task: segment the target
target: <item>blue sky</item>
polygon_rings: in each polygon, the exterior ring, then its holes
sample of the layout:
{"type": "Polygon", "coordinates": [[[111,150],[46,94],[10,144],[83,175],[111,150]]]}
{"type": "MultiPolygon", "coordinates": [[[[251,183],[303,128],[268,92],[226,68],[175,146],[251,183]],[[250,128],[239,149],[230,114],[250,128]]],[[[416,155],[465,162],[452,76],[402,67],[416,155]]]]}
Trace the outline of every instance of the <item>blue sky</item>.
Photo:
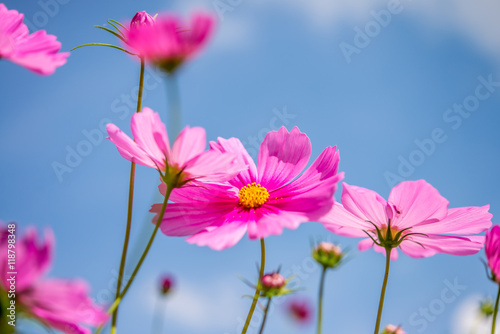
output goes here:
{"type": "MultiPolygon", "coordinates": [[[[219,18],[215,39],[198,58],[184,67],[179,76],[184,124],[204,126],[211,141],[218,137],[239,137],[253,154],[266,131],[276,126],[298,126],[312,141],[314,159],[326,146],[338,145],[347,183],[372,189],[387,197],[391,187],[388,179],[426,179],[450,201],[450,207],[490,205],[495,216],[500,208],[499,177],[500,151],[499,115],[500,101],[500,56],[497,14],[499,5],[492,1],[469,4],[457,1],[402,1],[388,23],[378,29],[372,22],[395,3],[363,1],[356,2],[319,0],[225,1],[149,1],[147,5],[138,1],[47,1],[48,7],[34,1],[5,1],[6,6],[24,12],[33,26],[57,35],[65,50],[86,42],[115,42],[112,37],[92,26],[104,24],[108,18],[125,20],[141,9],[153,13],[171,9],[185,14],[201,6],[216,13],[214,3],[230,6],[219,18]],[[358,50],[348,60],[340,46],[348,44],[358,50]],[[453,112],[454,104],[465,104],[472,111],[453,112]],[[372,35],[359,44],[358,28],[372,35]],[[418,146],[426,143],[426,152],[418,146]]],[[[135,60],[115,50],[95,47],[74,51],[66,64],[51,77],[39,77],[7,61],[0,61],[2,99],[0,117],[0,186],[1,220],[42,227],[50,226],[55,232],[58,244],[51,276],[86,278],[92,286],[92,297],[99,302],[108,303],[120,256],[126,213],[129,163],[119,156],[114,145],[102,138],[101,126],[110,121],[129,132],[129,117],[136,108],[129,102],[138,83],[139,67],[135,60]],[[71,171],[58,176],[53,167],[55,162],[67,165],[67,154],[94,135],[88,154],[72,162],[71,171]]],[[[123,333],[150,332],[157,278],[166,271],[176,276],[177,289],[166,303],[165,333],[234,334],[250,303],[240,297],[253,291],[239,280],[238,274],[255,281],[260,245],[245,238],[231,249],[220,252],[187,244],[182,238],[168,238],[160,234],[119,315],[123,333]]],[[[356,248],[357,240],[334,236],[317,223],[308,223],[279,237],[268,237],[267,267],[298,274],[304,291],[299,294],[315,303],[320,271],[309,260],[310,237],[335,241],[351,249],[353,259],[327,277],[324,331],[363,333],[372,331],[383,273],[384,257],[371,251],[359,253],[356,248]]],[[[496,287],[485,278],[481,254],[464,258],[445,255],[419,260],[402,256],[392,268],[383,323],[403,324],[408,333],[462,333],[456,316],[471,297],[493,295],[496,287]],[[439,307],[442,291],[450,284],[460,285],[455,299],[425,321],[421,308],[439,307]]],[[[159,176],[153,169],[138,167],[134,213],[133,242],[137,246],[151,228],[149,206],[161,200],[156,191],[159,176]]],[[[167,118],[166,86],[162,77],[148,69],[150,86],[143,103],[167,118]]],[[[314,327],[296,330],[289,325],[279,305],[268,322],[268,333],[314,333],[314,327]]]]}

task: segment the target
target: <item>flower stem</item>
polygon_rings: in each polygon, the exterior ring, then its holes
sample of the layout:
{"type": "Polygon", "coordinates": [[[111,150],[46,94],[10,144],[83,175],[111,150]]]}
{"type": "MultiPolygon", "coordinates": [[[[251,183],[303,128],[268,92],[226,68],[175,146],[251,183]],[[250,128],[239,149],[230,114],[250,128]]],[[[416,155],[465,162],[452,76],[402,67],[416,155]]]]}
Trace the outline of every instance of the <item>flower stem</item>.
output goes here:
{"type": "Polygon", "coordinates": [[[265,244],[264,239],[260,239],[261,251],[261,262],[260,267],[259,278],[258,282],[256,286],[256,290],[251,307],[248,314],[245,324],[245,325],[242,331],[242,334],[246,333],[250,324],[255,308],[260,295],[261,289],[260,291],[261,280],[264,274],[265,262],[265,244]]]}
{"type": "MultiPolygon", "coordinates": [[[[144,251],[131,276],[125,287],[122,291],[118,297],[110,307],[107,312],[108,314],[112,314],[117,308],[123,298],[124,298],[136,276],[150,249],[163,219],[164,214],[167,206],[168,200],[173,189],[173,187],[169,184],[167,188],[164,201],[156,224],[153,232],[144,251]]],[[[98,334],[102,331],[104,324],[101,324],[96,330],[95,334],[98,334]]]]}
{"type": "Polygon", "coordinates": [[[321,275],[319,291],[318,306],[318,311],[317,330],[317,334],[321,334],[322,332],[322,307],[323,303],[324,285],[327,270],[327,266],[323,266],[323,270],[321,275]]]}
{"type": "Polygon", "coordinates": [[[267,304],[264,310],[264,315],[263,319],[259,332],[259,334],[263,334],[265,325],[267,319],[268,313],[270,307],[271,301],[272,298],[270,297],[269,296],[267,304]]]}
{"type": "Polygon", "coordinates": [[[374,334],[379,334],[381,319],[383,307],[387,285],[389,275],[390,263],[391,259],[390,258],[392,248],[388,247],[387,249],[386,247],[386,266],[384,280],[381,293],[378,311],[377,319],[374,334]]]}
{"type": "Polygon", "coordinates": [[[497,315],[498,313],[500,297],[500,286],[499,284],[499,289],[496,300],[493,316],[492,332],[490,333],[495,334],[496,322],[497,315]]]}
{"type": "MultiPolygon", "coordinates": [[[[135,170],[136,166],[134,162],[132,162],[131,165],[129,187],[128,209],[127,214],[127,218],[126,229],[122,253],[121,258],[116,290],[115,299],[119,297],[125,269],[126,260],[128,249],[130,237],[131,225],[132,220],[133,198],[135,179],[135,170]]],[[[141,58],[141,62],[140,79],[138,96],[137,105],[137,112],[141,111],[142,100],[144,81],[144,77],[145,63],[143,58],[141,58]]],[[[116,330],[118,311],[118,306],[112,316],[111,334],[115,334],[116,330]]]]}
{"type": "Polygon", "coordinates": [[[157,298],[156,303],[155,310],[153,314],[152,334],[159,334],[164,333],[163,329],[164,307],[164,296],[157,298]]]}

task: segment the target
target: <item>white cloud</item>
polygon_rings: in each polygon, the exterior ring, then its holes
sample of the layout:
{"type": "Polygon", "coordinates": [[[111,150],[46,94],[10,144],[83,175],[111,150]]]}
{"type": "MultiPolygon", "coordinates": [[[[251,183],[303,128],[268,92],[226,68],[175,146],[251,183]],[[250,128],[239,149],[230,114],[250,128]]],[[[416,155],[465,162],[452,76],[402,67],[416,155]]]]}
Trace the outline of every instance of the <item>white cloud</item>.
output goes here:
{"type": "MultiPolygon", "coordinates": [[[[472,333],[479,334],[491,334],[491,329],[492,323],[491,319],[485,319],[479,315],[479,304],[483,297],[475,295],[477,296],[472,296],[465,300],[457,309],[455,313],[452,317],[451,329],[453,334],[468,334],[472,333]]],[[[500,334],[500,327],[496,329],[496,334],[500,334]]]]}
{"type": "MultiPolygon", "coordinates": [[[[222,332],[234,329],[237,325],[237,319],[244,315],[247,310],[239,306],[240,305],[241,295],[238,294],[241,289],[241,283],[231,275],[230,279],[224,280],[218,279],[215,281],[206,280],[202,286],[198,285],[185,279],[176,284],[171,295],[166,299],[165,323],[175,324],[185,329],[190,332],[218,331],[222,332]],[[207,290],[207,285],[212,288],[207,290]]],[[[158,294],[155,281],[148,285],[147,298],[143,298],[144,308],[148,309],[152,313],[157,302],[158,294]]]]}

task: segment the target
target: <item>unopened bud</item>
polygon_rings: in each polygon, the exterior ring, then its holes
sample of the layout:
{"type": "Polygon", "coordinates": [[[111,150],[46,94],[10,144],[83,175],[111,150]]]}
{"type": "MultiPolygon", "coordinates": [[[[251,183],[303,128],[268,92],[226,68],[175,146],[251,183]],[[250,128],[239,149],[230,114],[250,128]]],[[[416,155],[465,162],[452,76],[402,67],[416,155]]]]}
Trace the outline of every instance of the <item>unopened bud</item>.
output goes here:
{"type": "Polygon", "coordinates": [[[162,295],[167,295],[171,290],[173,285],[173,281],[172,277],[168,276],[164,276],[161,280],[161,291],[162,295]]]}
{"type": "Polygon", "coordinates": [[[341,248],[337,245],[327,242],[320,242],[313,250],[313,256],[316,261],[323,266],[328,268],[332,268],[337,267],[340,263],[342,259],[343,255],[341,248]]]}
{"type": "Polygon", "coordinates": [[[390,324],[386,326],[382,333],[383,334],[406,334],[400,326],[397,326],[390,324]]]}

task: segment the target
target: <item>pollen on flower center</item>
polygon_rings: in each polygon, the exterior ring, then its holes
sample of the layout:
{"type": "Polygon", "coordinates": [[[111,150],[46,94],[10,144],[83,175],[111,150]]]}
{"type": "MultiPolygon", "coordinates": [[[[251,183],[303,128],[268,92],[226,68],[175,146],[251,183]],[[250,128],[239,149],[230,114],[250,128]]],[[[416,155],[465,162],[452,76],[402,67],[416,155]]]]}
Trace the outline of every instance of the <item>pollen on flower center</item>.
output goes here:
{"type": "Polygon", "coordinates": [[[264,204],[268,199],[270,195],[265,187],[260,186],[262,185],[254,183],[247,185],[240,190],[239,195],[239,204],[249,209],[252,208],[257,208],[264,204]]]}

